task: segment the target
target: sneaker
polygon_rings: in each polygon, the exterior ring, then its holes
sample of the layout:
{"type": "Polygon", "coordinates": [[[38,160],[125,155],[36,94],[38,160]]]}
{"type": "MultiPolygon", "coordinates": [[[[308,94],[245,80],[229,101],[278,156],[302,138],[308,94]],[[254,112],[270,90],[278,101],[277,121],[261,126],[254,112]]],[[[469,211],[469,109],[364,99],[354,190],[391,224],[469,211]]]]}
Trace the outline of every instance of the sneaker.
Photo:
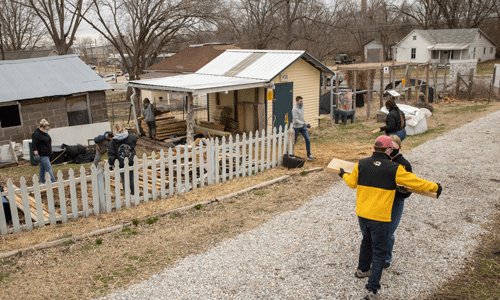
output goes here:
{"type": "Polygon", "coordinates": [[[311,155],[310,155],[306,157],[309,159],[307,160],[315,160],[316,158],[311,155]]]}
{"type": "Polygon", "coordinates": [[[356,269],[358,270],[355,273],[355,277],[359,278],[363,278],[368,277],[371,275],[371,270],[365,271],[365,272],[360,269],[356,269]]]}
{"type": "Polygon", "coordinates": [[[385,263],[383,267],[384,269],[388,269],[389,268],[391,264],[388,262],[389,263],[385,263]]]}
{"type": "Polygon", "coordinates": [[[374,300],[381,299],[378,294],[375,293],[371,291],[369,291],[367,295],[362,299],[367,300],[374,300]]]}

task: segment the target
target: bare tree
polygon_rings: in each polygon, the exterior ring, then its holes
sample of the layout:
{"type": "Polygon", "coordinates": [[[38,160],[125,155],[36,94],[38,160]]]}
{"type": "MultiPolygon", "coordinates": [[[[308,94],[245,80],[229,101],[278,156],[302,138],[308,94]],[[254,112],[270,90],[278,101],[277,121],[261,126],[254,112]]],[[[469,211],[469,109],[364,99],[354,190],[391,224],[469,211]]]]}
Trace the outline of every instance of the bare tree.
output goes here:
{"type": "Polygon", "coordinates": [[[435,0],[443,17],[445,23],[448,28],[469,28],[476,27],[491,14],[493,13],[496,0],[435,0]]]}
{"type": "Polygon", "coordinates": [[[400,4],[392,4],[392,8],[410,17],[417,23],[420,28],[425,29],[437,29],[441,27],[442,21],[441,22],[442,15],[441,11],[438,6],[436,0],[416,0],[411,2],[407,1],[404,1],[400,4]]]}
{"type": "Polygon", "coordinates": [[[77,30],[81,23],[82,17],[87,11],[90,6],[84,7],[84,0],[26,0],[23,2],[18,2],[32,9],[44,25],[54,44],[57,52],[61,55],[68,54],[70,49],[73,44],[77,30]]]}
{"type": "MultiPolygon", "coordinates": [[[[172,41],[180,35],[187,34],[186,28],[197,24],[209,17],[213,9],[213,2],[200,0],[92,0],[92,6],[91,13],[81,17],[97,31],[105,37],[115,48],[122,61],[122,66],[129,74],[131,80],[139,79],[140,75],[150,62],[154,61],[159,53],[165,49],[172,41]]],[[[127,96],[131,95],[131,89],[128,89],[127,96]]],[[[141,106],[136,105],[137,110],[141,106]]]]}
{"type": "Polygon", "coordinates": [[[241,13],[240,14],[244,20],[242,29],[249,45],[253,48],[258,49],[266,49],[270,43],[272,41],[276,39],[276,30],[278,26],[276,15],[277,9],[281,3],[275,0],[242,0],[240,9],[241,13]]]}
{"type": "Polygon", "coordinates": [[[0,0],[0,21],[2,24],[2,33],[4,50],[10,51],[30,49],[34,48],[41,39],[46,32],[41,27],[41,21],[31,9],[22,4],[27,2],[24,0],[20,0],[22,3],[6,0],[0,0]]]}

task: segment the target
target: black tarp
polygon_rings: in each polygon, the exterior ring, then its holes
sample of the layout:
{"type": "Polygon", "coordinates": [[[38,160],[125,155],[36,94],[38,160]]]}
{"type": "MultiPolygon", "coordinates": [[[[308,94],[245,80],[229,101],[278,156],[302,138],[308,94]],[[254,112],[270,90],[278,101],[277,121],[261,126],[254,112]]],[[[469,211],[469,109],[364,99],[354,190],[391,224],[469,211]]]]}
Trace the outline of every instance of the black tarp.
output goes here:
{"type": "MultiPolygon", "coordinates": [[[[330,114],[330,91],[328,91],[320,97],[319,110],[319,114],[330,114]]],[[[363,107],[364,105],[364,98],[363,93],[357,93],[356,96],[356,107],[363,107]]],[[[336,103],[336,96],[334,91],[333,100],[333,104],[335,107],[336,103]]],[[[346,89],[347,88],[343,88],[338,91],[345,91],[346,89]]],[[[347,90],[352,91],[352,89],[347,89],[347,90]]],[[[362,90],[360,90],[358,88],[357,92],[362,90]]]]}
{"type": "Polygon", "coordinates": [[[71,163],[80,164],[91,162],[93,162],[94,156],[94,155],[91,149],[87,150],[85,146],[79,144],[74,146],[64,144],[60,147],[66,151],[65,154],[71,163]]]}

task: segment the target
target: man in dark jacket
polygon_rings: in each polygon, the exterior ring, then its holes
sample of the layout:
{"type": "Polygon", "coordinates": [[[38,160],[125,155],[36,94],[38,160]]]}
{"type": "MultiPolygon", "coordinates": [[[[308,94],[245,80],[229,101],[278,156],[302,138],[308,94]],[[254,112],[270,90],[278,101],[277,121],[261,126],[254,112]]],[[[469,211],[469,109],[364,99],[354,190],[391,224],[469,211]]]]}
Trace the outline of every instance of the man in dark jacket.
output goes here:
{"type": "Polygon", "coordinates": [[[372,156],[361,160],[356,164],[351,174],[347,173],[341,168],[339,175],[349,187],[357,189],[357,196],[356,211],[363,238],[360,249],[358,268],[354,275],[358,278],[370,277],[366,286],[368,294],[364,299],[380,299],[378,291],[381,287],[380,282],[387,253],[387,241],[389,233],[389,225],[391,221],[391,213],[397,185],[407,186],[416,190],[436,192],[439,197],[443,188],[438,184],[421,179],[412,173],[406,171],[403,166],[391,161],[388,155],[392,150],[393,142],[389,136],[379,136],[376,140],[374,146],[375,151],[372,156]]]}
{"type": "Polygon", "coordinates": [[[105,154],[108,150],[109,144],[113,137],[112,133],[108,131],[107,131],[102,134],[94,138],[95,147],[96,149],[94,158],[94,162],[93,162],[96,167],[100,161],[103,154],[105,154]]]}
{"type": "MultiPolygon", "coordinates": [[[[125,158],[128,158],[128,166],[133,166],[134,162],[134,157],[136,157],[136,152],[135,148],[137,141],[137,136],[131,134],[126,130],[122,124],[118,123],[114,125],[113,130],[114,136],[111,141],[109,146],[108,153],[108,161],[110,168],[113,168],[117,159],[120,167],[118,168],[124,168],[125,164],[125,158]]],[[[129,176],[130,182],[130,190],[131,194],[134,194],[134,183],[133,170],[130,170],[129,176]]],[[[125,176],[122,171],[120,174],[124,190],[125,190],[125,176]]]]}

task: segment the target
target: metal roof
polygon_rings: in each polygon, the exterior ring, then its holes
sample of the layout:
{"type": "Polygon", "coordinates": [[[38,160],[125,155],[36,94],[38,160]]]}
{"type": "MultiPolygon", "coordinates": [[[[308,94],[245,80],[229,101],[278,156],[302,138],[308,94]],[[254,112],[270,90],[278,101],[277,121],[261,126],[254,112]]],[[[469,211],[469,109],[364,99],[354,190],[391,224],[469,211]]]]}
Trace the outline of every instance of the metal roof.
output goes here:
{"type": "Polygon", "coordinates": [[[324,72],[333,73],[331,70],[304,51],[282,50],[241,50],[231,49],[224,52],[195,73],[199,74],[224,75],[230,74],[235,77],[259,79],[270,81],[298,59],[302,58],[318,69],[324,72]],[[238,72],[230,72],[236,70],[238,72]]]}
{"type": "Polygon", "coordinates": [[[457,43],[440,43],[427,47],[427,48],[431,50],[463,50],[468,48],[471,44],[457,43]]]}
{"type": "Polygon", "coordinates": [[[191,74],[181,75],[161,78],[157,78],[144,80],[130,81],[127,85],[132,87],[149,90],[173,91],[180,92],[193,92],[193,94],[200,95],[208,93],[221,92],[233,90],[244,89],[259,87],[267,87],[271,84],[265,80],[261,80],[244,78],[210,75],[193,73],[191,74]]]}
{"type": "Polygon", "coordinates": [[[57,56],[20,60],[0,61],[0,82],[2,82],[0,89],[0,102],[41,98],[46,97],[69,95],[84,92],[110,90],[114,88],[106,82],[92,70],[80,59],[75,55],[57,56]]]}
{"type": "Polygon", "coordinates": [[[469,44],[473,43],[478,33],[482,34],[485,37],[496,47],[496,43],[492,40],[478,28],[469,28],[465,29],[448,29],[426,30],[414,30],[409,33],[406,37],[401,40],[398,44],[414,33],[418,33],[431,44],[469,44]]]}

